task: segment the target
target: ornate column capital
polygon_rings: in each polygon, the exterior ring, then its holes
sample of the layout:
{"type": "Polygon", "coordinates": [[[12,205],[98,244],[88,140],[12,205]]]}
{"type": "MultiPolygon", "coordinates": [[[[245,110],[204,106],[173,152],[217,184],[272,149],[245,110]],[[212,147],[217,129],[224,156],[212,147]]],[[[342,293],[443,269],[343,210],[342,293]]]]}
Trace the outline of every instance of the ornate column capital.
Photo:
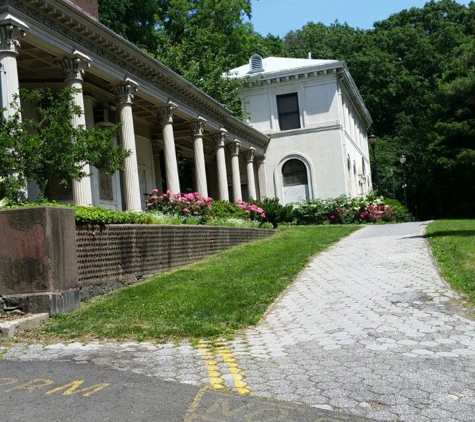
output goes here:
{"type": "Polygon", "coordinates": [[[225,145],[225,140],[227,136],[227,130],[223,129],[221,129],[219,133],[215,134],[214,138],[215,142],[215,147],[217,148],[226,146],[225,145]]]}
{"type": "Polygon", "coordinates": [[[134,97],[134,93],[138,91],[138,84],[134,81],[128,78],[126,78],[123,82],[110,88],[116,96],[115,100],[119,104],[125,104],[132,105],[134,97]]]}
{"type": "Polygon", "coordinates": [[[158,119],[161,124],[172,123],[173,123],[173,114],[175,109],[179,106],[171,101],[168,101],[167,105],[163,107],[160,107],[157,111],[157,115],[158,119]]]}
{"type": "Polygon", "coordinates": [[[202,137],[203,135],[204,129],[207,123],[207,121],[203,118],[201,117],[197,117],[199,118],[189,123],[189,126],[193,137],[202,137]]]}
{"type": "Polygon", "coordinates": [[[255,153],[255,149],[256,148],[252,147],[248,150],[244,151],[244,155],[246,162],[251,163],[254,161],[255,153]]]}
{"type": "Polygon", "coordinates": [[[92,60],[87,56],[75,50],[72,55],[59,59],[55,60],[55,63],[59,64],[61,67],[66,79],[70,79],[74,80],[83,81],[84,68],[90,67],[92,60]]]}
{"type": "Polygon", "coordinates": [[[239,154],[240,149],[241,145],[238,141],[234,141],[227,145],[231,156],[238,156],[239,154]]]}
{"type": "Polygon", "coordinates": [[[0,14],[0,53],[9,53],[17,55],[20,47],[19,39],[25,36],[26,32],[29,28],[26,24],[13,16],[9,13],[0,14]]]}

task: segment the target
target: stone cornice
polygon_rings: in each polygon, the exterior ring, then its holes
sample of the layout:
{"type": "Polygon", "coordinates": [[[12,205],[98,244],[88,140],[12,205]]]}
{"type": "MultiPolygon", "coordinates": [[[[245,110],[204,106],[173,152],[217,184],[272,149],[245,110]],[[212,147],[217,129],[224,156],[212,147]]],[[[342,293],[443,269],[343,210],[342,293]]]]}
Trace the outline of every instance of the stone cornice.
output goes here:
{"type": "Polygon", "coordinates": [[[215,127],[223,126],[243,139],[261,148],[265,148],[269,142],[269,138],[233,116],[228,109],[167,67],[83,12],[72,4],[62,0],[0,0],[0,10],[18,11],[32,20],[67,38],[84,50],[93,52],[105,60],[122,69],[127,74],[135,79],[144,87],[145,83],[155,88],[167,97],[185,105],[206,119],[209,124],[214,123],[215,127]]]}

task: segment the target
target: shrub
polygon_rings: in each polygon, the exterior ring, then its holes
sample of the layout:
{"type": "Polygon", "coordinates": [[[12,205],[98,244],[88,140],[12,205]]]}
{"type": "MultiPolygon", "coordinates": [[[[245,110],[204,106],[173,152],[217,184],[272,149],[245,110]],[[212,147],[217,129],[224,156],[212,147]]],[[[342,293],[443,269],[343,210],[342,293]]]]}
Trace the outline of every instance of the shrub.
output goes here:
{"type": "Polygon", "coordinates": [[[210,214],[212,197],[202,197],[198,192],[181,194],[182,193],[173,193],[169,190],[165,193],[161,195],[158,195],[158,190],[154,189],[147,201],[147,209],[150,211],[158,211],[164,214],[177,214],[186,217],[190,217],[190,216],[199,218],[201,223],[203,223],[210,218],[210,214]]]}
{"type": "Polygon", "coordinates": [[[396,214],[391,206],[387,204],[384,198],[372,195],[350,198],[342,196],[336,198],[323,200],[319,199],[303,203],[297,205],[294,214],[298,224],[364,224],[382,222],[390,222],[407,221],[407,211],[396,200],[396,214]]]}
{"type": "Polygon", "coordinates": [[[263,222],[263,221],[266,217],[265,213],[263,209],[257,205],[252,203],[248,203],[241,200],[238,200],[235,202],[238,207],[245,212],[246,216],[249,221],[256,221],[263,222]]]}
{"type": "Polygon", "coordinates": [[[252,201],[250,202],[262,208],[265,214],[265,222],[269,223],[274,227],[281,223],[292,223],[295,221],[294,212],[294,207],[291,205],[281,205],[278,198],[266,198],[262,201],[252,201]]]}
{"type": "Polygon", "coordinates": [[[235,204],[227,201],[217,200],[213,200],[211,207],[211,215],[214,219],[218,219],[237,218],[246,219],[246,213],[239,207],[235,204]]]}

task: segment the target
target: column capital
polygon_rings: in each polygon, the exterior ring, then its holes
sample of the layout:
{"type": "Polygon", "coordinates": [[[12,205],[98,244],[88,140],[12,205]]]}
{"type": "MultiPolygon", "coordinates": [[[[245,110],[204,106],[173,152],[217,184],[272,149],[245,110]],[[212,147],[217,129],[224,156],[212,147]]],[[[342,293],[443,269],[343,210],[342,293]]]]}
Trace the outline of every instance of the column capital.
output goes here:
{"type": "Polygon", "coordinates": [[[216,148],[223,147],[225,146],[225,140],[227,136],[227,130],[223,129],[220,129],[220,132],[214,135],[215,145],[216,148]]]}
{"type": "Polygon", "coordinates": [[[204,129],[207,123],[207,121],[203,118],[201,117],[197,117],[199,118],[189,123],[189,126],[193,137],[202,137],[203,135],[204,129]]]}
{"type": "Polygon", "coordinates": [[[84,68],[90,67],[92,59],[76,50],[75,50],[72,55],[55,60],[55,64],[56,63],[60,65],[67,81],[69,79],[83,82],[84,68]]]}
{"type": "Polygon", "coordinates": [[[227,145],[231,156],[238,156],[240,150],[241,144],[237,141],[236,140],[227,145]]]}
{"type": "Polygon", "coordinates": [[[260,155],[262,156],[257,156],[255,157],[257,160],[259,164],[263,165],[265,164],[266,156],[264,155],[260,155]]]}
{"type": "Polygon", "coordinates": [[[254,160],[255,155],[255,149],[256,148],[252,147],[250,149],[243,152],[246,162],[250,162],[251,164],[254,160]]]}
{"type": "Polygon", "coordinates": [[[17,55],[20,44],[19,39],[25,36],[26,32],[29,28],[26,24],[9,13],[8,12],[0,14],[0,53],[11,53],[17,55]]]}
{"type": "Polygon", "coordinates": [[[158,108],[157,113],[158,119],[161,124],[172,123],[173,123],[173,114],[175,109],[179,106],[171,101],[168,101],[167,105],[163,107],[158,108]]]}
{"type": "Polygon", "coordinates": [[[128,78],[126,78],[123,82],[112,87],[111,88],[112,92],[116,95],[115,101],[119,104],[125,104],[132,105],[134,97],[134,93],[138,91],[138,83],[128,78]]]}

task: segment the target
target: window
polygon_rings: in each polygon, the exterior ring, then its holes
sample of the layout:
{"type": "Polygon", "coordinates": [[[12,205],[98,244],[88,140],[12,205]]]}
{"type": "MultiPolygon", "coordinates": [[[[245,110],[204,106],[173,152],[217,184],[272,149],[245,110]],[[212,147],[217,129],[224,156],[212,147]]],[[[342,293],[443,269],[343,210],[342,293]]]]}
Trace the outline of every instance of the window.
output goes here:
{"type": "Polygon", "coordinates": [[[291,94],[279,95],[277,97],[277,104],[279,120],[280,130],[285,130],[296,129],[300,128],[300,117],[298,103],[298,97],[296,92],[291,94]]]}
{"type": "Polygon", "coordinates": [[[288,161],[284,164],[282,168],[283,178],[283,183],[284,187],[308,184],[307,171],[305,164],[301,160],[293,159],[288,161]]]}

